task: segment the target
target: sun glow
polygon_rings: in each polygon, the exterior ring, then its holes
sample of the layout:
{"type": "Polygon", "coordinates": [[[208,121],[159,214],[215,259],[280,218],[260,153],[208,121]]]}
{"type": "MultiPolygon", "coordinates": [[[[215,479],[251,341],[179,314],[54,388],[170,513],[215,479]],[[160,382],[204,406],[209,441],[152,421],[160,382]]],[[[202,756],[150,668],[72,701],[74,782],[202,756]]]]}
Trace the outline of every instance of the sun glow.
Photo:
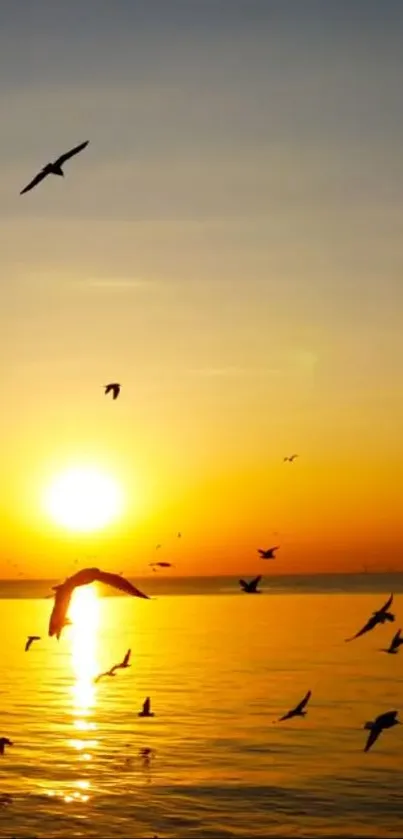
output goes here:
{"type": "Polygon", "coordinates": [[[121,491],[115,481],[104,473],[95,469],[76,467],[68,470],[56,478],[47,489],[45,496],[45,508],[54,521],[70,530],[84,532],[94,531],[105,527],[113,521],[121,512],[123,503],[121,491]]]}

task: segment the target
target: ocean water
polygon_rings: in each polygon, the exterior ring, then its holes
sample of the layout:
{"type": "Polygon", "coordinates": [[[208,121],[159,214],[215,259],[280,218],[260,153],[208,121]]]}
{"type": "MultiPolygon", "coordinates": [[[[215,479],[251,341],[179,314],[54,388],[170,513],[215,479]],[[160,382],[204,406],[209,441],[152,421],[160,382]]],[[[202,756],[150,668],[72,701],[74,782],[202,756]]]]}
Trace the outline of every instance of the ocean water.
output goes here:
{"type": "Polygon", "coordinates": [[[384,732],[369,753],[363,753],[366,738],[363,723],[384,711],[403,708],[403,651],[392,657],[380,652],[403,621],[403,595],[395,595],[396,624],[382,627],[347,645],[343,640],[357,630],[392,591],[403,591],[402,577],[273,579],[262,596],[247,596],[236,592],[236,581],[167,581],[165,576],[141,584],[156,594],[150,602],[124,597],[102,597],[94,586],[77,590],[71,608],[72,624],[59,642],[46,636],[51,600],[45,598],[48,584],[0,583],[0,636],[2,640],[0,679],[0,736],[7,736],[15,743],[0,759],[0,835],[6,837],[199,837],[397,837],[402,835],[403,781],[403,726],[384,732]],[[275,721],[302,698],[308,689],[313,691],[306,718],[279,723],[275,721]],[[132,650],[131,667],[94,685],[94,676],[122,659],[129,646],[132,650]],[[155,716],[149,720],[137,717],[145,697],[150,695],[155,716]],[[26,635],[39,634],[43,638],[24,653],[26,635]]]}

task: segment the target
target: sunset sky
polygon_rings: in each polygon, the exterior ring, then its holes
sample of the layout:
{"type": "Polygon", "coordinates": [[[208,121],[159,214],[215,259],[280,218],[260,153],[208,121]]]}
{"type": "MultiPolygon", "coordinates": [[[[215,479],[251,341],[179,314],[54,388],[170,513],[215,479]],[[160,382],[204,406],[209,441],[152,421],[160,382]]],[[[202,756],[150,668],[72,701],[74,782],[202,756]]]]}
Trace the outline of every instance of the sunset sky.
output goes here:
{"type": "Polygon", "coordinates": [[[403,5],[396,0],[316,0],[89,0],[58,5],[52,0],[6,0],[0,7],[0,102],[2,115],[0,169],[0,354],[2,361],[1,429],[0,576],[15,576],[15,563],[24,576],[63,576],[76,558],[96,557],[106,567],[141,575],[156,557],[172,560],[175,574],[339,571],[369,568],[402,570],[403,392],[403,164],[403,5]],[[69,469],[89,467],[114,481],[124,501],[120,517],[97,533],[77,533],[56,523],[43,506],[46,487],[69,469]],[[25,196],[18,193],[44,164],[86,139],[90,146],[65,166],[66,179],[50,177],[25,196]],[[276,563],[261,563],[255,549],[281,544],[276,563]],[[101,389],[109,380],[122,383],[121,396],[114,403],[101,389]],[[299,452],[294,464],[283,463],[283,456],[299,452]]]}

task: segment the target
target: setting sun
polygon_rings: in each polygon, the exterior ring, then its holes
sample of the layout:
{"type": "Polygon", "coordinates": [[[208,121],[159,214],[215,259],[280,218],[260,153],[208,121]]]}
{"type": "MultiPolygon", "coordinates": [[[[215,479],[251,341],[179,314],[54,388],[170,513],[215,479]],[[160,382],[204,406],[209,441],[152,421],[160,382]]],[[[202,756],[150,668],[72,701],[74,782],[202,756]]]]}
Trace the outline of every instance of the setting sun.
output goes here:
{"type": "Polygon", "coordinates": [[[45,509],[56,523],[74,531],[87,532],[101,529],[105,527],[118,517],[122,509],[122,494],[116,482],[109,476],[93,468],[76,468],[70,469],[57,477],[50,485],[45,494],[45,509]]]}

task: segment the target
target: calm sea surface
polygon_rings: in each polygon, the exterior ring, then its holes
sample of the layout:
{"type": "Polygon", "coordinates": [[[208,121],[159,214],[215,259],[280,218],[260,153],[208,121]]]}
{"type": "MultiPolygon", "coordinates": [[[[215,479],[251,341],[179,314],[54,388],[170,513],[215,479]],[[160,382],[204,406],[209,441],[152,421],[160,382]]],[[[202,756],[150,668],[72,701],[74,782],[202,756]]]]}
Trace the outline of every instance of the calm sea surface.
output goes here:
{"type": "Polygon", "coordinates": [[[237,594],[235,581],[166,581],[166,576],[142,584],[156,597],[149,602],[123,597],[101,597],[94,586],[77,590],[71,609],[72,624],[59,642],[47,637],[47,622],[53,601],[45,599],[48,584],[0,583],[1,668],[0,673],[0,735],[15,741],[0,760],[0,836],[8,837],[242,837],[250,836],[397,837],[403,835],[403,726],[385,732],[367,755],[363,752],[366,736],[364,722],[389,709],[403,709],[403,649],[396,657],[379,653],[403,621],[402,577],[274,579],[261,597],[237,594]],[[350,644],[343,643],[386,598],[394,590],[396,623],[374,631],[350,644]],[[309,688],[313,693],[307,717],[274,725],[276,719],[300,700],[309,688]],[[93,677],[121,659],[130,646],[133,666],[94,685],[93,677]],[[151,697],[155,718],[143,720],[136,715],[147,695],[151,697]],[[43,635],[27,654],[23,652],[26,635],[43,635]],[[152,749],[146,758],[141,749],[152,749]]]}

